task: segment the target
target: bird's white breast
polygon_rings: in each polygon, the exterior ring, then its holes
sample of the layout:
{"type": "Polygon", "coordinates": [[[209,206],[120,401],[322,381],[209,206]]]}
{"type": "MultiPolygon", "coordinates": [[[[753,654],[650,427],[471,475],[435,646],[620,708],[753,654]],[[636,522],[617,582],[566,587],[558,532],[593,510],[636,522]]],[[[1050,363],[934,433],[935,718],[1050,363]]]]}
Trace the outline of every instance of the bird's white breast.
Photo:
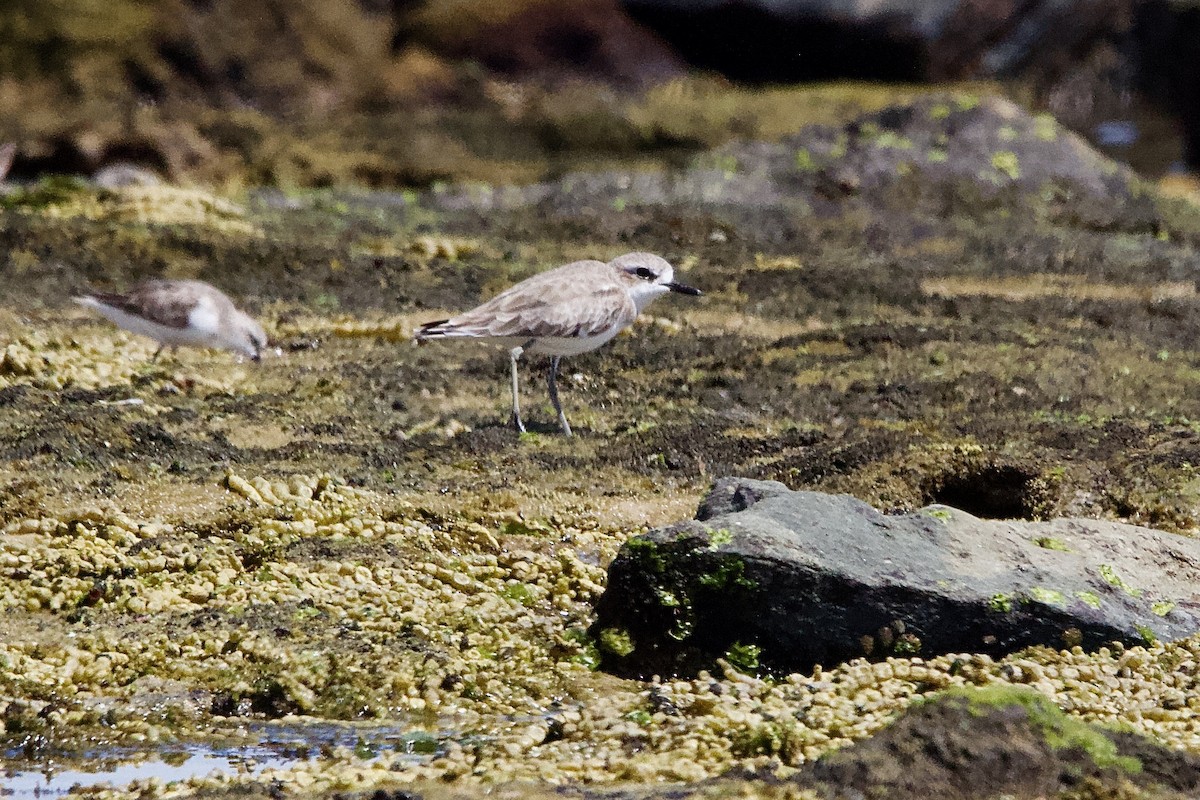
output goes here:
{"type": "Polygon", "coordinates": [[[528,352],[559,356],[572,356],[581,354],[598,348],[610,341],[626,326],[616,326],[600,334],[586,337],[545,337],[537,339],[534,344],[528,348],[528,352]]]}
{"type": "Polygon", "coordinates": [[[221,331],[221,314],[210,297],[201,297],[189,313],[188,318],[188,326],[196,335],[207,335],[214,339],[219,338],[221,331]]]}
{"type": "Polygon", "coordinates": [[[634,304],[639,314],[654,300],[670,292],[670,290],[667,286],[656,283],[640,283],[632,286],[627,289],[629,295],[634,304]]]}

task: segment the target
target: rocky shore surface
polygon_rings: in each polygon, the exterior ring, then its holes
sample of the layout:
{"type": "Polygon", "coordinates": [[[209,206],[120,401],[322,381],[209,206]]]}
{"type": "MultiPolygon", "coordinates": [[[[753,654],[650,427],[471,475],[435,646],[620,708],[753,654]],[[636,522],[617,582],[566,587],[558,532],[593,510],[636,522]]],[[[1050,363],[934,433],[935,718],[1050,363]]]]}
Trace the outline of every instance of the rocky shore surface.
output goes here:
{"type": "MultiPolygon", "coordinates": [[[[334,722],[361,732],[362,747],[319,747],[288,767],[87,791],[93,797],[391,796],[815,797],[942,787],[947,796],[1096,798],[1191,797],[1200,738],[1191,537],[1200,525],[1200,360],[1195,349],[1200,208],[1105,159],[1049,118],[984,95],[931,96],[766,142],[737,141],[664,171],[599,170],[526,185],[446,185],[424,192],[253,191],[223,198],[189,187],[56,180],[10,188],[0,200],[3,291],[0,309],[0,716],[7,769],[70,764],[127,746],[152,754],[169,742],[256,742],[267,728],[334,722]],[[839,644],[786,662],[768,641],[742,637],[689,650],[689,661],[621,665],[640,645],[629,624],[596,623],[622,563],[646,534],[692,518],[717,481],[734,476],[832,496],[884,533],[921,535],[931,561],[1005,542],[1035,570],[1007,583],[967,585],[983,621],[1055,616],[1054,636],[1030,638],[978,629],[933,646],[933,631],[897,613],[839,634],[839,644]],[[507,428],[507,358],[484,345],[412,345],[410,331],[553,264],[635,250],[659,252],[706,295],[691,305],[666,301],[605,349],[565,361],[560,386],[577,438],[559,437],[535,361],[525,365],[528,435],[507,428]],[[148,364],[155,345],[117,330],[70,303],[72,293],[158,275],[211,280],[262,318],[279,353],[257,365],[198,349],[148,364]],[[1056,518],[1108,536],[1102,556],[1056,518]],[[1057,563],[1083,565],[1071,581],[1045,578],[1057,563]],[[382,725],[407,732],[380,745],[371,736],[382,725]],[[1005,784],[995,765],[1021,763],[1005,784]]],[[[730,567],[703,589],[729,608],[762,575],[730,567]]],[[[717,554],[738,541],[733,512],[706,529],[717,554]]]]}

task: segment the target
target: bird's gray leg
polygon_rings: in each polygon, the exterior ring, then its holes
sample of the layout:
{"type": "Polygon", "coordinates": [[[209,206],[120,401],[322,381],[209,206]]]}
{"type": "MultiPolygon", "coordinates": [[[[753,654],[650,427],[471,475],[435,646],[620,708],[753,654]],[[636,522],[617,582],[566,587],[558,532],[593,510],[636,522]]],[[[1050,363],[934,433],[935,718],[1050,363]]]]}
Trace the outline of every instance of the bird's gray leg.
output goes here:
{"type": "Polygon", "coordinates": [[[525,349],[533,344],[535,340],[531,339],[522,345],[513,348],[510,353],[512,395],[512,423],[518,432],[524,433],[526,429],[521,419],[519,403],[518,361],[525,349]]]}
{"type": "Polygon", "coordinates": [[[150,358],[150,363],[156,363],[159,357],[162,352],[167,346],[161,343],[159,347],[155,352],[151,359],[150,358]]]}
{"type": "Polygon", "coordinates": [[[551,359],[548,377],[548,386],[550,398],[558,416],[559,424],[565,436],[572,436],[572,432],[560,403],[557,389],[556,380],[558,370],[561,356],[555,355],[551,359]]]}

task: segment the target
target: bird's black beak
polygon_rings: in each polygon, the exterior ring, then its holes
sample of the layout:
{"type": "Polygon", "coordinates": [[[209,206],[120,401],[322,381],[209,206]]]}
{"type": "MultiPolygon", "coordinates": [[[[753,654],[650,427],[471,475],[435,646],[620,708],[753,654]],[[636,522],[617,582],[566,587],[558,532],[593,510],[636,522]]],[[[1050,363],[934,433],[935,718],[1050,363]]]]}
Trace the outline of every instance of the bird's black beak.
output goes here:
{"type": "Polygon", "coordinates": [[[701,296],[702,294],[701,290],[679,283],[672,282],[664,284],[671,290],[669,291],[691,296],[701,296]]]}
{"type": "Polygon", "coordinates": [[[250,356],[252,361],[257,363],[261,361],[261,351],[257,350],[250,356]]]}

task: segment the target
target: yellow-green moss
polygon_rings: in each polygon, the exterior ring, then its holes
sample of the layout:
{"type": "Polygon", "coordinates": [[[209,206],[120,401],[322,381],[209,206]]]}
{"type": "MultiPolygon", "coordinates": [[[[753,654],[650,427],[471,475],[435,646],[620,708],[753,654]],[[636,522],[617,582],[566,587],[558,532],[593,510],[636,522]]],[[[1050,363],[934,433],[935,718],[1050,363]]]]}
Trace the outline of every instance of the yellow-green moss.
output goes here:
{"type": "Polygon", "coordinates": [[[1037,602],[1048,605],[1066,606],[1066,597],[1062,592],[1042,587],[1032,587],[1029,591],[1029,597],[1037,602]]]}
{"type": "Polygon", "coordinates": [[[601,650],[620,657],[625,657],[633,653],[636,645],[630,634],[627,630],[616,628],[605,628],[599,633],[598,644],[601,650]]]}
{"type": "Polygon", "coordinates": [[[1130,585],[1118,574],[1113,566],[1108,564],[1101,564],[1097,569],[1100,576],[1105,582],[1121,590],[1131,597],[1137,598],[1141,596],[1142,590],[1130,585]]]}
{"type": "Polygon", "coordinates": [[[998,151],[992,155],[991,163],[993,168],[1010,180],[1018,180],[1021,174],[1017,154],[1011,151],[998,151]]]}
{"type": "Polygon", "coordinates": [[[1157,601],[1151,604],[1152,613],[1156,614],[1158,616],[1166,616],[1175,608],[1177,604],[1171,601],[1157,601]]]}
{"type": "Polygon", "coordinates": [[[746,672],[753,672],[759,668],[762,649],[754,644],[735,642],[730,647],[725,655],[726,660],[739,670],[746,672]]]}
{"type": "Polygon", "coordinates": [[[1096,766],[1102,768],[1115,768],[1130,774],[1142,772],[1142,763],[1134,757],[1120,755],[1116,745],[1103,731],[1089,724],[1068,716],[1046,696],[1036,691],[1016,686],[990,686],[975,688],[957,688],[932,696],[929,700],[940,698],[962,700],[973,714],[982,715],[991,710],[1019,706],[1025,710],[1032,725],[1040,731],[1047,745],[1056,750],[1077,749],[1087,754],[1096,766]]]}
{"type": "Polygon", "coordinates": [[[1007,613],[1013,611],[1013,599],[1010,595],[1003,593],[996,593],[989,601],[989,607],[992,611],[1000,613],[1007,613]]]}

